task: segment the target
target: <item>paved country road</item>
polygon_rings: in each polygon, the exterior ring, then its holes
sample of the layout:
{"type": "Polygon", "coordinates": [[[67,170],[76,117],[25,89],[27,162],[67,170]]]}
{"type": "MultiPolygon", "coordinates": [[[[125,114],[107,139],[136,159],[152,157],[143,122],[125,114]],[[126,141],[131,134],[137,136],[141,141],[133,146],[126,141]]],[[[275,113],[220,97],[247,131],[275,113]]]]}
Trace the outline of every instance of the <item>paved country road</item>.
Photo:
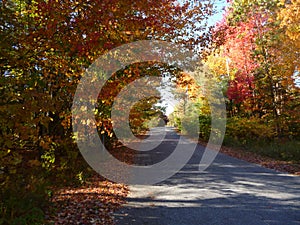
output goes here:
{"type": "MultiPolygon", "coordinates": [[[[176,174],[170,178],[156,185],[133,185],[129,186],[131,192],[128,198],[128,203],[118,211],[114,215],[118,225],[203,225],[276,225],[285,225],[300,224],[300,177],[277,172],[266,168],[230,157],[223,154],[219,153],[214,162],[208,169],[203,172],[198,171],[199,162],[204,151],[204,147],[199,145],[190,161],[176,174]]],[[[143,165],[155,163],[167,157],[173,150],[177,143],[179,137],[173,129],[169,128],[166,138],[162,144],[152,151],[146,152],[142,152],[137,159],[137,164],[143,165]]]]}

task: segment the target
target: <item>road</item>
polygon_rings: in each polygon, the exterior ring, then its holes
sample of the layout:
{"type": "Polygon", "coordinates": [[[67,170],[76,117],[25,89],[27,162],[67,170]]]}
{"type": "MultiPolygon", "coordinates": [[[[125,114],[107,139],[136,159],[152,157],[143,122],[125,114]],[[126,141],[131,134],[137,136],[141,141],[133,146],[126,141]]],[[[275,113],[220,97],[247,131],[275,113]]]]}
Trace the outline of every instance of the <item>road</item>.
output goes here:
{"type": "MultiPolygon", "coordinates": [[[[285,225],[300,224],[300,177],[282,173],[224,155],[219,153],[214,162],[208,169],[203,172],[198,172],[198,165],[204,150],[203,146],[198,145],[194,154],[188,163],[178,172],[170,178],[156,185],[133,185],[129,186],[131,192],[128,198],[128,203],[113,215],[118,225],[221,225],[285,225]]],[[[165,141],[154,150],[147,152],[142,152],[137,159],[137,164],[144,165],[154,163],[167,157],[173,150],[176,145],[179,138],[175,131],[169,128],[165,141]]]]}

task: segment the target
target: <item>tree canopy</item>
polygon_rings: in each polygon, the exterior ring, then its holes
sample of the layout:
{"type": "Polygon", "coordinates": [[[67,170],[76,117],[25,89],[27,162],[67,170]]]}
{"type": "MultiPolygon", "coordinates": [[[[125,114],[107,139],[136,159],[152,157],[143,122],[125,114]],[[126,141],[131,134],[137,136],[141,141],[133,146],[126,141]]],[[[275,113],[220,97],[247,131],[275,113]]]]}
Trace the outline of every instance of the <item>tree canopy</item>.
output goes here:
{"type": "MultiPolygon", "coordinates": [[[[130,1],[126,0],[32,0],[28,1],[6,0],[0,2],[0,46],[1,50],[0,59],[0,91],[1,95],[0,104],[0,181],[1,189],[0,198],[9,203],[9,196],[19,196],[23,198],[31,193],[36,193],[38,188],[44,185],[50,173],[62,174],[57,176],[74,176],[81,170],[75,161],[80,155],[75,143],[71,125],[71,109],[73,97],[78,83],[84,71],[101,55],[114,48],[124,44],[139,40],[163,40],[173,42],[192,49],[196,45],[204,50],[211,37],[205,25],[205,21],[212,13],[212,6],[209,1],[197,2],[168,0],[161,1],[149,0],[130,1]],[[201,33],[202,37],[197,37],[194,33],[201,33]]],[[[141,76],[143,72],[154,76],[158,74],[158,66],[153,65],[132,65],[116,73],[109,84],[102,90],[98,106],[99,135],[105,136],[107,143],[112,138],[111,123],[109,118],[112,99],[126,84],[141,76]]],[[[134,117],[131,122],[137,128],[145,118],[149,118],[153,113],[149,103],[154,104],[157,100],[153,99],[149,102],[144,100],[131,112],[134,117]],[[139,110],[143,106],[145,110],[139,110]],[[138,120],[139,116],[144,119],[138,120]]],[[[11,213],[14,209],[9,207],[1,213],[6,219],[5,223],[12,223],[11,213]]],[[[28,220],[25,224],[34,224],[28,220]]]]}

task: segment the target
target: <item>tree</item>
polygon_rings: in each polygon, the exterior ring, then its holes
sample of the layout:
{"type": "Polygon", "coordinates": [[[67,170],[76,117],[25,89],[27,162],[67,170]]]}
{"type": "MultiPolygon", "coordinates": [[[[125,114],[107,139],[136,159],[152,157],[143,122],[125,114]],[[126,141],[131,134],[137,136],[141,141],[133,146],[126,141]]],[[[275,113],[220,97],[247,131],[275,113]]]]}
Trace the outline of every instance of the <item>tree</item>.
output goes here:
{"type": "MultiPolygon", "coordinates": [[[[0,159],[1,169],[0,176],[1,190],[16,190],[16,194],[32,193],[38,185],[45,182],[41,169],[48,171],[54,170],[67,174],[73,174],[72,166],[76,166],[76,160],[78,153],[74,141],[71,126],[71,106],[76,87],[84,70],[99,56],[113,48],[132,41],[148,39],[169,40],[190,47],[201,42],[203,49],[210,37],[208,33],[204,33],[202,39],[195,38],[190,31],[199,32],[205,31],[206,27],[197,22],[205,20],[211,12],[211,7],[209,3],[193,4],[186,2],[180,5],[176,0],[159,1],[149,0],[134,1],[122,0],[105,0],[101,1],[71,0],[40,0],[22,1],[11,0],[0,2],[0,45],[1,49],[0,106],[1,115],[0,120],[0,159]],[[28,171],[40,171],[32,174],[28,171]],[[71,173],[64,173],[67,169],[71,173]]],[[[108,103],[116,90],[118,90],[132,79],[139,77],[138,72],[132,72],[135,66],[116,74],[122,82],[112,84],[116,89],[106,88],[102,95],[109,101],[100,101],[99,110],[103,110],[104,120],[101,124],[100,132],[105,132],[109,137],[111,128],[107,118],[109,114],[110,107],[108,103]],[[133,77],[129,78],[129,72],[133,77]]],[[[7,198],[5,194],[1,191],[1,199],[7,198]]]]}
{"type": "MultiPolygon", "coordinates": [[[[242,115],[265,117],[275,121],[276,133],[280,136],[287,133],[286,119],[290,116],[290,108],[296,98],[299,88],[295,85],[294,76],[297,72],[299,53],[298,43],[289,36],[289,33],[293,26],[287,26],[286,21],[293,20],[297,10],[293,11],[296,6],[296,2],[283,4],[279,1],[256,1],[232,0],[229,9],[223,20],[217,26],[214,40],[218,49],[220,56],[225,58],[227,73],[227,79],[230,79],[227,91],[227,95],[230,105],[229,109],[234,111],[231,115],[235,113],[242,115]],[[289,19],[283,17],[283,13],[289,18],[288,12],[292,12],[289,19]]],[[[224,76],[225,71],[219,71],[219,76],[224,76]]],[[[291,37],[296,37],[294,33],[291,37]]]]}
{"type": "Polygon", "coordinates": [[[285,1],[280,1],[280,2],[283,6],[279,12],[278,14],[278,18],[281,22],[279,27],[285,28],[285,33],[293,42],[297,48],[300,48],[300,24],[299,26],[300,22],[299,10],[300,4],[299,0],[291,0],[290,3],[289,3],[285,1]]]}

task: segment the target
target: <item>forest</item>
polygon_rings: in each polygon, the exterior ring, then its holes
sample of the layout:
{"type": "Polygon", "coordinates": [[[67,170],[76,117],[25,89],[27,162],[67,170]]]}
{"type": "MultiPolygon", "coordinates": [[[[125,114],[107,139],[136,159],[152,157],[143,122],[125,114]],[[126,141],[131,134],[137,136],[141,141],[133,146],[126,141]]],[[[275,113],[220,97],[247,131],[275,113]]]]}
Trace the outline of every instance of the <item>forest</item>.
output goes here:
{"type": "MultiPolygon", "coordinates": [[[[48,209],[55,191],[60,187],[85,185],[87,179],[93,177],[94,173],[84,160],[77,147],[72,128],[72,105],[77,86],[85,70],[100,56],[119,46],[141,40],[158,40],[171,42],[193,51],[199,58],[199,62],[208,67],[212,76],[207,78],[213,80],[223,92],[226,106],[227,122],[223,145],[238,148],[273,158],[299,164],[300,160],[300,74],[299,70],[300,38],[300,0],[233,0],[227,1],[222,20],[211,26],[208,21],[216,13],[215,1],[140,0],[138,1],[116,0],[0,0],[0,94],[0,225],[45,224],[47,220],[48,209]]],[[[206,142],[209,138],[211,130],[211,113],[209,103],[201,91],[201,86],[179,68],[155,62],[143,62],[130,65],[116,72],[105,85],[98,98],[96,118],[99,135],[107,147],[118,157],[123,157],[124,153],[117,145],[110,115],[114,99],[123,87],[138,78],[149,76],[162,76],[167,73],[173,75],[171,81],[176,89],[189,97],[190,101],[180,101],[168,118],[170,125],[174,125],[183,133],[189,133],[180,125],[184,121],[190,121],[196,113],[199,120],[191,121],[200,128],[199,139],[206,142]]],[[[129,117],[133,133],[137,135],[155,125],[154,117],[165,118],[165,108],[157,105],[160,99],[155,97],[149,97],[136,104],[129,117]]],[[[108,184],[113,188],[124,191],[126,187],[108,184]]],[[[108,224],[108,219],[98,223],[108,224]]],[[[104,207],[113,207],[111,202],[104,207]]]]}
{"type": "MultiPolygon", "coordinates": [[[[223,144],[229,146],[242,147],[274,158],[299,161],[299,139],[300,135],[299,118],[299,38],[299,1],[292,1],[288,3],[281,1],[232,1],[221,21],[216,24],[212,32],[212,42],[213,47],[208,56],[204,59],[204,63],[210,68],[212,74],[211,78],[218,82],[224,94],[226,101],[227,120],[226,133],[223,144]]],[[[178,85],[180,89],[188,87],[187,95],[194,99],[190,104],[199,104],[195,113],[199,113],[200,138],[208,140],[210,133],[211,114],[207,99],[198,91],[201,87],[192,81],[193,80],[187,75],[180,78],[185,81],[178,85]]],[[[183,116],[176,112],[171,115],[172,121],[180,126],[180,121],[189,119],[196,110],[189,110],[187,104],[187,113],[183,116]]],[[[183,103],[177,107],[178,112],[182,111],[183,103]]]]}

